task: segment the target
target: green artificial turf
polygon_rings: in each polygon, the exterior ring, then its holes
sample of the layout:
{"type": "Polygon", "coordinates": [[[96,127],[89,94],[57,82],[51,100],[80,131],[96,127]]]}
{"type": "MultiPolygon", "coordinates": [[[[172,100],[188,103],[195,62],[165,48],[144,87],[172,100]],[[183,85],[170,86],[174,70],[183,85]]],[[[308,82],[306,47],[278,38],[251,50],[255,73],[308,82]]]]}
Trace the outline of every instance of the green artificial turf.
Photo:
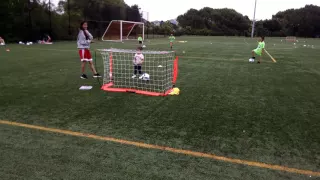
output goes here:
{"type": "MultiPolygon", "coordinates": [[[[8,45],[11,51],[7,52],[1,46],[0,63],[0,119],[119,138],[136,141],[215,154],[229,157],[280,165],[319,172],[320,166],[320,93],[320,40],[301,39],[295,48],[292,43],[281,42],[279,38],[266,38],[267,51],[278,61],[274,64],[269,57],[265,55],[261,64],[249,63],[248,60],[251,56],[251,50],[257,46],[256,40],[230,37],[178,37],[177,40],[188,41],[187,43],[177,43],[174,48],[179,58],[179,74],[177,85],[181,91],[180,96],[151,97],[127,93],[112,93],[101,91],[97,80],[93,79],[87,68],[90,79],[80,80],[80,64],[75,42],[58,42],[53,45],[34,45],[30,46],[8,45]],[[93,85],[93,89],[89,91],[78,91],[80,85],[93,85]]],[[[277,179],[313,179],[312,177],[256,168],[175,154],[82,138],[72,137],[8,126],[0,124],[0,179],[220,179],[277,179]]],[[[92,45],[92,50],[102,48],[136,48],[135,43],[107,43],[99,42],[92,45]]],[[[148,50],[168,50],[168,44],[166,39],[151,40],[145,44],[148,50]]],[[[97,70],[103,72],[102,59],[98,53],[97,60],[97,70]]]]}

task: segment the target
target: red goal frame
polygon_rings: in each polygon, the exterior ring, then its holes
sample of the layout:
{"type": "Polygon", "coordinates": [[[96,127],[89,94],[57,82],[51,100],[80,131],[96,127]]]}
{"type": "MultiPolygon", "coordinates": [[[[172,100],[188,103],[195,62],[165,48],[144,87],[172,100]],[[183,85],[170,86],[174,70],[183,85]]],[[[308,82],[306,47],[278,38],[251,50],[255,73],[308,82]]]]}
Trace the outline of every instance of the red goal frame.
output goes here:
{"type": "MultiPolygon", "coordinates": [[[[173,87],[170,89],[164,92],[154,92],[146,91],[130,88],[117,88],[111,87],[114,85],[112,77],[113,63],[112,53],[110,53],[109,60],[109,74],[110,72],[109,79],[110,77],[110,82],[107,84],[102,85],[101,89],[105,91],[112,92],[127,92],[145,95],[154,96],[166,96],[170,94],[168,93],[171,93],[173,89],[173,87]]],[[[173,75],[172,82],[173,86],[174,86],[177,80],[178,74],[178,62],[179,58],[177,55],[173,63],[173,75]]]]}

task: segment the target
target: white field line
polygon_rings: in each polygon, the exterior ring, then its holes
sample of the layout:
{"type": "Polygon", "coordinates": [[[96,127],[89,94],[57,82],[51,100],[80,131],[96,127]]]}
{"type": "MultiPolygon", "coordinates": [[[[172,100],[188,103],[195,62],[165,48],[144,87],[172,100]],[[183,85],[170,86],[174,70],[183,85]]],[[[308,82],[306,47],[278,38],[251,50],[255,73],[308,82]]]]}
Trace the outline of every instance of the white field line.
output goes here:
{"type": "MultiPolygon", "coordinates": [[[[212,58],[204,57],[188,56],[182,56],[178,58],[182,59],[186,58],[184,59],[197,59],[202,60],[200,59],[204,60],[203,59],[207,60],[222,61],[232,61],[230,62],[235,61],[240,61],[238,62],[243,61],[243,62],[248,60],[243,59],[233,59],[235,58],[229,59],[222,59],[212,58]]],[[[269,61],[263,61],[262,59],[262,63],[273,63],[269,61]]]]}
{"type": "Polygon", "coordinates": [[[244,37],[244,41],[248,46],[249,44],[244,37]]]}
{"type": "MultiPolygon", "coordinates": [[[[208,57],[194,56],[186,56],[182,55],[178,57],[182,59],[184,58],[187,59],[200,59],[198,60],[204,59],[208,60],[223,61],[247,61],[244,59],[233,59],[235,58],[229,59],[220,59],[208,57]]],[[[42,50],[49,51],[66,52],[77,52],[76,49],[51,49],[35,48],[24,48],[24,50],[42,50]]],[[[214,56],[216,54],[202,53],[191,53],[194,55],[210,55],[214,56]]],[[[264,63],[271,63],[267,61],[263,61],[264,63]]]]}

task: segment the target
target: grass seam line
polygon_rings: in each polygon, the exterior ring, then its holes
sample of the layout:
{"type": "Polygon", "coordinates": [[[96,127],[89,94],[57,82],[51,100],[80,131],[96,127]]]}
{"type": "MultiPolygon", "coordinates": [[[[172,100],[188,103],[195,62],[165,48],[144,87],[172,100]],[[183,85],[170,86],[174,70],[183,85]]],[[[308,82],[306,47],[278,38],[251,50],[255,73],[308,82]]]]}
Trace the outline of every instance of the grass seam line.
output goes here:
{"type": "Polygon", "coordinates": [[[253,167],[257,167],[261,168],[274,170],[292,173],[304,175],[315,176],[320,177],[320,172],[318,172],[307,170],[292,168],[283,166],[264,163],[238,159],[221,156],[205,153],[188,150],[180,149],[175,148],[144,143],[114,138],[112,137],[107,137],[84,133],[52,128],[15,122],[10,121],[0,120],[0,124],[12,126],[21,127],[49,132],[79,137],[89,138],[92,139],[117,143],[139,147],[143,148],[160,150],[174,153],[188,155],[192,156],[212,159],[224,162],[227,162],[235,164],[245,165],[253,167]]]}

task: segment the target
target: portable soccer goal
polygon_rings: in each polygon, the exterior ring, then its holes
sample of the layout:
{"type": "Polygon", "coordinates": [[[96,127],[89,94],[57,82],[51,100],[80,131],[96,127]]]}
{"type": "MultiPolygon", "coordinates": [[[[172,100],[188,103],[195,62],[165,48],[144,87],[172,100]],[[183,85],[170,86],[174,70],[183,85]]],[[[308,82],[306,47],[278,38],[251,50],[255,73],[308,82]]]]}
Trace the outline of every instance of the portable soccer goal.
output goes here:
{"type": "Polygon", "coordinates": [[[175,52],[171,51],[141,51],[144,56],[144,61],[142,65],[142,72],[135,77],[133,77],[134,73],[134,66],[133,61],[136,50],[116,49],[101,49],[96,51],[102,55],[102,57],[104,64],[104,72],[102,90],[113,92],[128,92],[147,95],[154,96],[165,96],[169,94],[173,89],[177,79],[178,71],[178,57],[175,56],[175,52]],[[149,75],[147,79],[141,78],[145,74],[149,75]]]}
{"type": "Polygon", "coordinates": [[[297,41],[296,37],[292,36],[287,36],[286,38],[286,42],[296,42],[297,41]]]}
{"type": "Polygon", "coordinates": [[[105,41],[116,41],[121,42],[125,40],[136,40],[140,35],[144,40],[144,23],[140,22],[126,21],[118,20],[114,20],[110,22],[107,28],[102,37],[102,40],[105,41]]]}

